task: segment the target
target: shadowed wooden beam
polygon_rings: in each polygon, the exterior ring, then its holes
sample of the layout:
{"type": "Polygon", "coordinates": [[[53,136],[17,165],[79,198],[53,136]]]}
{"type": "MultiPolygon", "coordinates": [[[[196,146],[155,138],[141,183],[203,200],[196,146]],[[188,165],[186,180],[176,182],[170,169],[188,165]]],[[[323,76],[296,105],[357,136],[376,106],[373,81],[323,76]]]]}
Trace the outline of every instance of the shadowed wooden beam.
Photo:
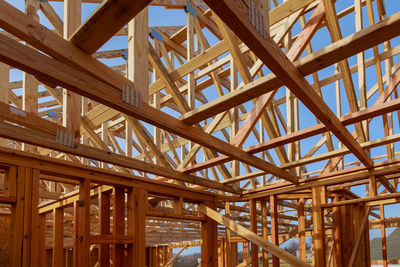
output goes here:
{"type": "Polygon", "coordinates": [[[92,54],[98,50],[102,46],[115,34],[152,1],[148,0],[139,0],[135,1],[127,0],[109,0],[102,3],[92,14],[74,33],[69,40],[74,44],[88,53],[92,54]]]}
{"type": "Polygon", "coordinates": [[[336,136],[365,166],[370,167],[374,165],[372,161],[346,128],[343,125],[318,94],[314,90],[304,77],[283,53],[271,37],[264,34],[265,38],[251,24],[248,17],[249,9],[242,1],[229,1],[227,0],[217,1],[205,0],[209,6],[237,35],[264,63],[271,71],[281,79],[284,83],[321,122],[325,124],[328,129],[333,132],[336,136]]]}
{"type": "Polygon", "coordinates": [[[223,154],[291,182],[297,182],[297,177],[275,166],[209,134],[144,103],[141,108],[135,107],[122,101],[121,94],[124,85],[135,86],[132,82],[112,70],[63,39],[56,34],[37,24],[22,13],[8,4],[0,1],[0,24],[32,45],[58,59],[56,60],[46,56],[5,36],[0,36],[1,49],[0,61],[6,61],[18,67],[35,74],[44,83],[48,85],[58,85],[106,105],[126,114],[178,135],[215,151],[223,154]],[[107,83],[103,80],[107,76],[107,83]],[[32,32],[38,33],[37,37],[32,32]],[[47,38],[52,39],[50,43],[47,38]],[[16,23],[20,27],[15,27],[16,23]]]}
{"type": "MultiPolygon", "coordinates": [[[[251,130],[255,125],[262,114],[273,99],[278,89],[275,90],[259,97],[245,120],[231,143],[237,146],[241,146],[249,135],[251,130]]],[[[301,54],[304,50],[314,34],[318,28],[324,17],[324,9],[322,4],[320,3],[313,14],[310,18],[306,26],[299,36],[293,44],[291,48],[287,53],[287,57],[292,61],[296,60],[301,54]]]]}
{"type": "MultiPolygon", "coordinates": [[[[304,76],[309,75],[316,71],[320,70],[355,54],[363,51],[399,35],[400,33],[400,11],[384,20],[363,30],[346,37],[339,41],[326,46],[322,49],[293,63],[304,76]]],[[[193,124],[213,116],[227,109],[235,107],[261,95],[280,87],[285,84],[273,74],[268,74],[232,92],[228,93],[193,110],[188,113],[181,116],[182,121],[193,124]]]]}
{"type": "Polygon", "coordinates": [[[208,217],[223,225],[244,238],[245,239],[257,245],[270,253],[275,256],[294,266],[312,266],[302,261],[293,255],[280,248],[279,246],[274,245],[265,239],[261,237],[244,227],[238,224],[203,204],[199,204],[199,211],[208,217]]]}

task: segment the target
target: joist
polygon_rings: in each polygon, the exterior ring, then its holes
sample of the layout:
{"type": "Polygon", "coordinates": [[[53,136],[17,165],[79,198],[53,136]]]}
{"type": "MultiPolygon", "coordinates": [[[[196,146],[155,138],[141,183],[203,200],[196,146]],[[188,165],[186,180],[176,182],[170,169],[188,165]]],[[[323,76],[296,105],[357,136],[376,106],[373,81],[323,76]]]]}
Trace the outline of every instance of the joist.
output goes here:
{"type": "Polygon", "coordinates": [[[136,1],[133,5],[131,1],[123,0],[107,0],[100,5],[89,17],[74,33],[69,39],[69,41],[89,54],[93,54],[95,52],[101,47],[116,33],[151,2],[147,0],[136,1]]]}

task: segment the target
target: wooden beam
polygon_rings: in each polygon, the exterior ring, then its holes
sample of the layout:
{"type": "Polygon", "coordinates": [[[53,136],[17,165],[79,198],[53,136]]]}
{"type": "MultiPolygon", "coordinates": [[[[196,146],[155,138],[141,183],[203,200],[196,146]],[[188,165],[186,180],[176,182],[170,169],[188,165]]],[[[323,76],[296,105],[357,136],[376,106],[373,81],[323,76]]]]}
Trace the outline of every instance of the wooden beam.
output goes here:
{"type": "MultiPolygon", "coordinates": [[[[115,187],[113,191],[113,236],[120,236],[125,234],[125,199],[124,188],[119,187],[115,187]]],[[[113,262],[115,266],[123,266],[125,261],[124,256],[125,244],[115,244],[113,247],[113,262]]]]}
{"type": "MultiPolygon", "coordinates": [[[[255,200],[251,200],[249,201],[250,217],[250,223],[251,231],[252,231],[257,235],[258,235],[257,230],[258,230],[257,223],[258,222],[257,217],[257,201],[255,200]]],[[[251,246],[251,256],[252,266],[257,267],[259,266],[259,259],[258,261],[259,250],[258,246],[254,243],[252,243],[251,246]]]]}
{"type": "MultiPolygon", "coordinates": [[[[400,82],[400,75],[396,75],[389,83],[386,93],[380,96],[379,98],[372,107],[338,118],[346,126],[359,121],[366,120],[390,112],[394,111],[399,109],[400,100],[397,99],[384,103],[396,87],[400,82]]],[[[327,128],[322,124],[313,126],[273,139],[267,141],[244,149],[247,153],[256,153],[280,146],[326,132],[327,128]]],[[[225,155],[211,160],[187,167],[183,170],[188,173],[201,170],[205,168],[226,162],[229,160],[225,155]]]]}
{"type": "MultiPolygon", "coordinates": [[[[269,198],[269,203],[271,222],[271,241],[273,245],[279,246],[279,220],[278,213],[277,196],[272,194],[269,198]]],[[[279,267],[280,265],[280,259],[276,255],[272,255],[272,267],[279,267]]]]}
{"type": "MultiPolygon", "coordinates": [[[[366,228],[368,232],[369,231],[369,227],[367,227],[368,223],[368,218],[370,214],[371,207],[366,207],[364,212],[364,216],[361,223],[360,227],[358,230],[356,237],[355,242],[351,256],[350,260],[349,261],[348,267],[353,267],[356,256],[359,249],[361,240],[362,240],[362,236],[365,235],[365,230],[366,228]]],[[[365,241],[368,242],[369,242],[369,240],[365,241]]]]}
{"type": "Polygon", "coordinates": [[[163,267],[167,267],[171,266],[171,265],[179,256],[183,251],[189,247],[189,245],[187,244],[179,251],[178,252],[178,253],[167,262],[163,267]]]}
{"type": "Polygon", "coordinates": [[[90,262],[90,246],[89,242],[90,232],[90,180],[85,179],[80,182],[78,207],[77,210],[79,214],[78,217],[79,219],[77,227],[78,232],[77,233],[78,240],[77,241],[77,260],[78,266],[89,266],[90,262]]]}
{"type": "Polygon", "coordinates": [[[385,223],[384,205],[382,204],[379,205],[380,209],[380,219],[381,237],[382,247],[382,251],[383,267],[388,267],[387,250],[386,234],[385,223]]]}
{"type": "Polygon", "coordinates": [[[145,212],[147,205],[147,193],[143,189],[137,188],[133,188],[128,195],[129,201],[131,202],[130,207],[132,208],[131,212],[134,212],[129,216],[133,216],[133,222],[132,227],[134,227],[133,234],[135,241],[133,245],[133,266],[145,266],[145,258],[146,252],[145,254],[146,245],[145,236],[146,230],[145,232],[146,227],[145,212]]]}
{"type": "Polygon", "coordinates": [[[299,248],[299,258],[304,261],[306,260],[306,239],[305,235],[306,225],[306,218],[304,208],[305,202],[304,198],[300,198],[298,202],[298,208],[297,213],[298,211],[298,228],[299,248]]]}
{"type": "Polygon", "coordinates": [[[216,211],[209,207],[203,204],[199,204],[199,211],[217,222],[222,225],[223,225],[244,238],[249,241],[254,243],[260,247],[288,263],[294,266],[312,266],[300,260],[296,257],[277,246],[272,244],[263,238],[255,234],[251,231],[220,214],[216,211]]]}
{"type": "Polygon", "coordinates": [[[321,186],[312,187],[312,208],[313,230],[313,249],[314,265],[320,267],[326,266],[325,241],[324,218],[324,213],[321,204],[324,204],[326,200],[325,191],[325,187],[321,186]]]}
{"type": "Polygon", "coordinates": [[[56,208],[58,209],[54,209],[53,214],[54,218],[53,219],[53,253],[52,262],[53,266],[58,266],[63,267],[64,265],[64,213],[64,209],[62,208],[56,208]]]}
{"type": "Polygon", "coordinates": [[[17,171],[17,175],[14,179],[15,183],[16,195],[17,199],[16,203],[11,205],[11,253],[10,262],[11,266],[22,266],[22,257],[23,235],[23,221],[24,215],[23,211],[25,196],[25,167],[18,166],[17,171]]]}
{"type": "MultiPolygon", "coordinates": [[[[22,77],[23,83],[22,106],[23,110],[37,114],[38,110],[38,82],[36,78],[32,75],[23,71],[23,79],[22,77]]],[[[39,22],[38,10],[40,9],[40,4],[38,0],[29,0],[25,2],[25,11],[27,15],[35,21],[39,22]]],[[[35,147],[23,144],[23,149],[26,151],[33,152],[37,151],[35,147]]]]}
{"type": "Polygon", "coordinates": [[[69,40],[78,47],[90,54],[92,54],[98,50],[102,46],[116,33],[151,2],[148,0],[135,1],[133,5],[130,0],[108,0],[101,3],[97,8],[81,26],[74,33],[69,40]]]}
{"type": "MultiPolygon", "coordinates": [[[[111,234],[110,231],[110,219],[111,215],[110,210],[110,192],[101,192],[99,195],[99,213],[100,235],[107,235],[111,234]]],[[[101,266],[108,267],[110,266],[110,245],[108,244],[101,244],[99,247],[99,261],[101,266]]]]}
{"type": "MultiPolygon", "coordinates": [[[[69,132],[73,134],[77,143],[80,139],[80,130],[81,106],[80,101],[81,97],[77,94],[73,92],[63,88],[63,105],[62,103],[63,111],[63,124],[69,132]]],[[[64,38],[68,39],[81,23],[81,0],[65,0],[64,3],[64,38]]]]}
{"type": "Polygon", "coordinates": [[[40,1],[40,8],[43,13],[49,21],[60,36],[62,36],[64,31],[64,27],[63,22],[57,13],[48,1],[40,1]]]}
{"type": "Polygon", "coordinates": [[[231,27],[235,32],[264,63],[273,72],[283,80],[285,84],[303,103],[313,114],[333,132],[340,141],[349,148],[352,152],[365,166],[371,167],[373,164],[371,160],[347,129],[343,126],[336,116],[313,89],[303,76],[288,59],[272,39],[267,35],[264,39],[261,35],[250,23],[248,19],[248,8],[243,2],[239,2],[232,3],[226,0],[217,2],[209,0],[205,1],[215,13],[216,12],[227,25],[231,27]]]}
{"type": "MultiPolygon", "coordinates": [[[[203,204],[199,204],[199,215],[204,219],[201,224],[201,241],[202,239],[201,247],[201,264],[205,266],[216,267],[218,266],[218,239],[217,224],[213,218],[210,218],[209,214],[208,214],[206,209],[213,210],[203,204]]],[[[207,205],[214,205],[211,202],[207,205]]]]}
{"type": "Polygon", "coordinates": [[[4,55],[9,52],[1,50],[0,61],[6,61],[9,63],[16,64],[24,69],[35,73],[40,76],[42,80],[47,80],[46,83],[59,83],[64,87],[97,101],[114,108],[122,112],[182,136],[216,151],[227,154],[233,158],[277,176],[296,183],[298,177],[294,176],[267,162],[249,154],[238,148],[229,144],[177,119],[144,103],[141,108],[134,107],[122,101],[120,91],[110,87],[90,77],[59,62],[38,53],[32,54],[33,50],[25,47],[6,37],[0,36],[0,43],[4,43],[1,47],[9,47],[5,50],[12,50],[5,58],[4,55]],[[40,70],[34,63],[37,60],[42,60],[42,65],[44,68],[40,70]],[[77,78],[82,75],[86,78],[77,78]],[[5,44],[11,41],[12,44],[5,44]],[[28,49],[28,51],[21,51],[28,49]]]}
{"type": "MultiPolygon", "coordinates": [[[[309,75],[355,54],[363,51],[397,36],[400,32],[399,28],[400,22],[400,11],[384,20],[365,29],[344,38],[337,42],[326,46],[322,49],[293,63],[304,76],[309,75]]],[[[261,95],[280,87],[284,84],[278,77],[273,74],[268,74],[244,86],[237,90],[228,93],[195,109],[181,117],[184,121],[192,124],[213,116],[227,109],[235,107],[261,95]]]]}
{"type": "MultiPolygon", "coordinates": [[[[123,84],[131,85],[131,81],[125,79],[116,73],[105,68],[106,75],[111,75],[112,80],[120,85],[115,88],[108,88],[102,93],[97,90],[103,86],[94,86],[93,80],[89,77],[83,78],[83,80],[88,82],[96,92],[92,92],[77,90],[75,92],[82,94],[92,99],[114,108],[122,112],[174,133],[221,153],[227,153],[234,158],[254,167],[262,169],[279,177],[295,182],[297,181],[297,177],[282,171],[277,167],[258,158],[250,155],[237,148],[209,135],[158,110],[151,107],[144,103],[141,109],[135,108],[123,102],[121,98],[121,90],[123,84]],[[104,98],[99,98],[103,93],[108,96],[104,98]],[[115,75],[120,76],[115,79],[115,75]]],[[[58,50],[60,48],[54,46],[54,42],[44,45],[42,41],[38,42],[31,34],[32,29],[27,27],[21,20],[17,22],[22,23],[21,28],[11,27],[12,32],[16,32],[37,46],[43,48],[52,55],[60,59],[64,62],[72,62],[75,67],[78,65],[82,69],[81,63],[78,62],[76,57],[66,59],[69,52],[58,50]]],[[[100,68],[104,69],[104,66],[96,60],[89,56],[63,42],[56,34],[49,32],[45,32],[56,42],[67,50],[66,46],[71,50],[79,54],[92,65],[91,73],[95,72],[97,77],[105,76],[103,72],[101,76],[98,71],[94,71],[94,64],[96,69],[100,68]]],[[[0,7],[5,4],[6,11],[11,12],[20,20],[26,19],[18,13],[19,11],[4,3],[0,3],[0,7]]],[[[49,83],[54,84],[55,80],[47,74],[51,70],[47,69],[41,74],[36,73],[42,78],[47,77],[49,83]]],[[[56,64],[60,64],[42,55],[36,54],[43,60],[49,60],[56,64]]],[[[53,66],[51,69],[55,70],[60,69],[64,70],[66,66],[53,66]]],[[[81,76],[76,73],[67,75],[65,70],[64,75],[70,78],[77,76],[81,76]]],[[[0,24],[3,26],[2,16],[10,15],[5,13],[0,15],[0,24]]],[[[75,85],[68,88],[72,91],[79,88],[75,85]]],[[[44,28],[37,25],[39,32],[43,32],[44,28]]],[[[31,71],[36,72],[35,67],[31,68],[27,66],[31,71]]],[[[35,21],[29,21],[35,25],[35,21]]],[[[65,87],[66,83],[60,83],[65,87]]],[[[19,68],[23,66],[18,63],[19,68]]],[[[79,62],[83,62],[81,57],[79,62]]],[[[14,63],[19,62],[18,58],[15,62],[14,63]]],[[[86,67],[82,68],[88,71],[86,67]]],[[[29,55],[31,51],[27,51],[29,55]]],[[[74,72],[78,70],[70,70],[74,72]]],[[[3,6],[0,10],[3,11],[3,6]]],[[[13,20],[15,23],[15,16],[13,20]]],[[[82,79],[78,81],[81,83],[82,79]]]]}
{"type": "Polygon", "coordinates": [[[149,64],[149,59],[147,55],[147,50],[152,46],[148,44],[148,31],[149,33],[148,24],[148,8],[144,8],[141,12],[138,13],[134,19],[129,22],[128,27],[128,56],[127,63],[128,71],[127,69],[128,78],[134,82],[137,90],[142,94],[143,102],[148,103],[149,91],[149,76],[148,72],[149,64]]]}
{"type": "Polygon", "coordinates": [[[242,190],[234,189],[228,185],[224,185],[218,182],[187,174],[171,169],[134,159],[121,155],[112,153],[95,148],[80,144],[76,144],[75,148],[62,145],[57,143],[54,135],[50,135],[25,129],[17,126],[0,122],[1,136],[15,136],[15,134],[20,135],[16,138],[31,144],[34,144],[64,152],[98,160],[120,166],[139,170],[174,179],[196,184],[224,191],[229,191],[232,193],[240,193],[242,190]]]}
{"type": "MultiPolygon", "coordinates": [[[[353,82],[349,65],[347,59],[346,59],[339,62],[341,72],[345,90],[350,108],[351,112],[355,112],[359,110],[353,82]]],[[[326,16],[326,23],[331,37],[333,43],[342,39],[342,35],[340,29],[339,22],[336,13],[335,7],[333,2],[329,0],[323,0],[322,3],[325,8],[326,16]]],[[[356,123],[355,127],[359,141],[363,142],[367,139],[364,131],[360,123],[356,123]]]]}
{"type": "Polygon", "coordinates": [[[372,205],[377,205],[376,203],[382,200],[391,199],[396,199],[400,197],[400,193],[398,192],[396,193],[388,194],[373,196],[358,198],[347,200],[343,200],[338,202],[332,203],[327,203],[322,205],[323,208],[329,208],[339,206],[357,204],[361,203],[365,203],[368,205],[369,201],[372,205]]]}
{"type": "MultiPolygon", "coordinates": [[[[0,148],[0,156],[1,162],[7,162],[11,165],[17,165],[23,163],[23,166],[28,166],[37,168],[43,173],[47,174],[46,178],[50,177],[49,174],[56,173],[58,177],[69,178],[69,182],[76,181],[78,184],[80,179],[90,179],[98,183],[111,185],[130,186],[138,186],[154,194],[172,197],[178,197],[182,196],[185,200],[190,202],[207,201],[215,198],[216,194],[202,191],[169,183],[160,182],[147,178],[121,173],[115,171],[102,169],[90,166],[86,166],[78,163],[61,160],[44,156],[34,155],[28,153],[5,148],[0,148]],[[111,179],[105,177],[112,177],[111,179]]],[[[53,204],[60,206],[71,205],[79,199],[75,197],[67,198],[63,198],[59,200],[61,202],[51,203],[40,208],[46,210],[42,212],[48,212],[55,208],[53,204]]]]}

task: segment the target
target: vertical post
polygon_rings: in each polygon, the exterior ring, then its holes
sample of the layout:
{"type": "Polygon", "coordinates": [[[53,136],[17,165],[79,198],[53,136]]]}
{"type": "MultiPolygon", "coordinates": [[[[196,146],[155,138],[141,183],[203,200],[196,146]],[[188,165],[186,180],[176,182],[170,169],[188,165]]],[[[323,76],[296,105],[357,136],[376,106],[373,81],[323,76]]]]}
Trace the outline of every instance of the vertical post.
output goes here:
{"type": "MultiPolygon", "coordinates": [[[[204,215],[204,214],[200,213],[200,215],[203,215],[204,219],[201,223],[201,237],[202,241],[201,246],[201,266],[216,267],[218,266],[218,243],[217,236],[218,238],[217,227],[217,223],[213,220],[204,215]]],[[[211,208],[215,209],[215,203],[211,202],[204,203],[211,208]]]]}
{"type": "MultiPolygon", "coordinates": [[[[253,199],[249,201],[250,213],[250,225],[251,231],[253,231],[256,235],[257,233],[257,204],[256,200],[253,199]]],[[[259,265],[258,255],[259,249],[257,245],[253,243],[251,243],[251,259],[252,267],[258,267],[259,265]]]]}
{"type": "Polygon", "coordinates": [[[40,214],[39,217],[39,236],[38,255],[38,266],[46,266],[46,215],[44,214],[40,214]]]}
{"type": "MultiPolygon", "coordinates": [[[[63,89],[63,124],[70,132],[74,134],[76,142],[78,142],[80,137],[80,120],[81,116],[80,107],[81,107],[80,100],[80,96],[73,92],[63,89]]],[[[74,33],[81,23],[81,0],[64,0],[64,38],[67,39],[74,33]]]]}
{"type": "Polygon", "coordinates": [[[247,261],[249,257],[249,242],[245,241],[244,243],[243,241],[243,261],[247,260],[245,261],[247,261]]]}
{"type": "MultiPolygon", "coordinates": [[[[366,109],[367,105],[366,81],[365,65],[365,61],[364,52],[362,52],[357,54],[357,65],[358,83],[360,99],[360,110],[366,109]]],[[[359,31],[363,29],[363,24],[362,7],[361,0],[356,0],[357,1],[354,1],[355,12],[354,10],[355,16],[355,21],[356,31],[359,31]]],[[[368,138],[369,134],[368,123],[365,119],[362,123],[363,128],[365,133],[368,138]]]]}
{"type": "Polygon", "coordinates": [[[32,195],[32,173],[30,168],[24,168],[25,174],[24,179],[25,177],[25,197],[24,201],[23,222],[23,226],[24,230],[23,231],[22,262],[22,266],[29,266],[31,258],[30,251],[31,253],[31,230],[32,232],[31,226],[31,222],[32,216],[31,212],[32,208],[32,201],[31,203],[32,195]]]}
{"type": "MultiPolygon", "coordinates": [[[[239,115],[238,108],[236,107],[231,109],[230,114],[231,118],[230,133],[230,142],[233,142],[236,134],[238,132],[239,126],[239,115]]],[[[230,91],[232,92],[236,90],[238,86],[238,73],[237,68],[233,59],[231,57],[230,64],[230,91]]],[[[239,176],[240,174],[240,170],[239,161],[235,160],[233,160],[231,164],[231,169],[232,177],[239,176]]],[[[236,184],[239,186],[239,183],[236,184]]],[[[260,132],[262,132],[261,129],[260,132]]]]}
{"type": "Polygon", "coordinates": [[[388,266],[387,257],[387,252],[386,239],[385,220],[384,209],[384,205],[382,204],[380,204],[380,223],[381,233],[382,247],[382,251],[383,267],[387,267],[388,266]]]}
{"type": "MultiPolygon", "coordinates": [[[[38,109],[38,82],[35,77],[23,71],[23,81],[22,79],[23,85],[22,106],[23,110],[37,115],[38,109]]],[[[39,23],[38,9],[39,11],[40,5],[39,0],[25,0],[25,10],[27,15],[39,23]]],[[[23,151],[34,152],[37,150],[34,146],[23,144],[23,151]]]]}
{"type": "Polygon", "coordinates": [[[79,233],[79,201],[75,201],[73,205],[74,212],[73,227],[73,233],[74,231],[73,239],[73,265],[74,267],[78,267],[79,265],[78,259],[79,257],[79,240],[80,242],[79,233]]]}
{"type": "Polygon", "coordinates": [[[183,199],[182,197],[178,197],[174,199],[173,205],[174,213],[178,215],[182,215],[183,213],[183,199]]]}
{"type": "MultiPolygon", "coordinates": [[[[232,257],[232,247],[231,236],[231,232],[227,227],[226,229],[226,243],[225,241],[226,248],[226,252],[225,265],[228,267],[236,266],[237,264],[237,262],[233,262],[232,257]]],[[[227,218],[230,218],[231,214],[230,206],[230,202],[226,202],[225,205],[225,214],[227,218]]]]}
{"type": "Polygon", "coordinates": [[[64,212],[63,208],[57,208],[53,210],[54,219],[53,217],[53,261],[52,259],[53,266],[62,267],[64,263],[63,258],[63,245],[64,223],[64,212]]]}
{"type": "Polygon", "coordinates": [[[25,168],[25,193],[23,215],[23,235],[22,258],[22,266],[38,266],[38,259],[39,233],[38,229],[39,223],[38,205],[39,201],[39,171],[35,169],[25,168]]]}
{"type": "MultiPolygon", "coordinates": [[[[262,215],[262,235],[265,240],[268,240],[268,231],[267,208],[266,202],[265,200],[261,200],[260,202],[262,215]]],[[[264,249],[263,251],[263,267],[268,267],[269,265],[269,258],[268,251],[267,253],[264,249]]]]}
{"type": "MultiPolygon", "coordinates": [[[[99,213],[100,221],[99,219],[100,227],[100,234],[103,235],[109,235],[110,233],[110,215],[111,217],[110,210],[110,192],[101,192],[99,196],[99,213]]],[[[110,245],[108,244],[101,244],[99,247],[99,258],[100,266],[103,267],[109,267],[110,265],[110,245]]]]}
{"type": "MultiPolygon", "coordinates": [[[[186,34],[187,42],[187,61],[190,61],[194,56],[194,19],[191,13],[190,12],[186,12],[187,16],[186,34]]],[[[187,76],[187,84],[188,90],[187,88],[188,96],[188,105],[190,109],[195,109],[195,94],[196,96],[195,87],[195,79],[194,72],[190,72],[187,76]]],[[[188,146],[190,151],[193,144],[192,142],[189,142],[188,146]]],[[[188,4],[190,4],[190,1],[187,1],[188,4]]]]}
{"type": "MultiPolygon", "coordinates": [[[[101,125],[101,139],[106,146],[108,146],[109,142],[107,141],[109,140],[108,133],[109,133],[108,128],[108,124],[107,122],[103,122],[101,125]]],[[[108,164],[104,162],[102,162],[101,165],[102,168],[108,168],[108,164]]]]}
{"type": "Polygon", "coordinates": [[[31,207],[31,230],[32,230],[31,237],[31,267],[38,266],[38,262],[39,256],[38,252],[39,240],[39,214],[38,210],[39,200],[39,191],[40,171],[37,169],[31,169],[32,175],[32,184],[31,207]]]}
{"type": "MultiPolygon", "coordinates": [[[[23,237],[23,229],[24,231],[23,222],[24,222],[23,218],[25,195],[25,167],[19,166],[18,165],[17,174],[15,178],[16,199],[16,203],[12,204],[11,209],[11,249],[10,266],[21,266],[23,237]]],[[[13,179],[11,176],[9,179],[13,179]]]]}
{"type": "Polygon", "coordinates": [[[314,259],[314,263],[316,267],[320,267],[325,266],[325,244],[324,235],[325,237],[324,230],[324,216],[321,204],[326,202],[324,201],[325,195],[325,188],[322,186],[316,186],[312,188],[312,207],[313,231],[313,243],[314,259]]]}
{"type": "Polygon", "coordinates": [[[218,252],[218,266],[221,267],[226,267],[225,262],[226,255],[225,248],[226,248],[225,241],[226,239],[223,237],[219,237],[221,238],[218,238],[219,243],[218,252]]]}
{"type": "MultiPolygon", "coordinates": [[[[161,131],[159,127],[154,126],[153,133],[154,143],[156,146],[160,146],[162,142],[161,139],[161,131]]],[[[161,97],[159,92],[157,92],[153,94],[153,107],[157,109],[160,109],[161,107],[161,97]]],[[[158,55],[160,51],[160,43],[157,39],[153,39],[153,46],[158,55]]],[[[152,82],[155,82],[158,78],[158,76],[155,68],[153,68],[152,82]]],[[[156,163],[158,163],[157,157],[156,159],[156,163]]],[[[167,56],[166,60],[169,59],[167,56]]]]}
{"type": "Polygon", "coordinates": [[[79,267],[88,266],[90,265],[90,246],[89,242],[90,228],[90,180],[84,179],[80,181],[79,195],[78,210],[78,215],[79,221],[77,227],[78,232],[77,251],[77,263],[79,267]]]}
{"type": "MultiPolygon", "coordinates": [[[[279,234],[278,217],[277,200],[276,195],[271,195],[270,198],[270,206],[271,226],[271,237],[272,243],[278,246],[279,246],[279,234]]],[[[280,260],[277,256],[272,256],[272,266],[275,267],[279,267],[280,265],[280,260]]]]}
{"type": "Polygon", "coordinates": [[[148,97],[149,75],[148,68],[149,70],[148,57],[148,32],[149,34],[148,25],[148,9],[144,8],[128,25],[128,78],[135,82],[135,89],[141,92],[143,100],[143,102],[148,103],[148,97]]]}
{"type": "Polygon", "coordinates": [[[236,266],[238,262],[238,244],[237,242],[233,242],[231,245],[232,256],[231,261],[233,265],[231,266],[236,266]]]}
{"type": "Polygon", "coordinates": [[[133,236],[135,240],[134,244],[128,246],[128,257],[129,266],[145,266],[146,262],[146,245],[145,236],[146,226],[145,213],[147,206],[147,195],[146,191],[140,188],[135,187],[128,190],[128,233],[133,236]]]}
{"type": "MultiPolygon", "coordinates": [[[[341,214],[340,207],[336,206],[332,208],[333,231],[334,251],[334,266],[337,267],[341,267],[342,265],[342,259],[341,252],[342,248],[341,237],[341,214]]],[[[339,201],[339,197],[337,195],[334,199],[334,203],[339,201]]]]}
{"type": "MultiPolygon", "coordinates": [[[[113,204],[113,235],[124,235],[125,211],[125,201],[124,188],[115,187],[113,193],[114,193],[113,204]]],[[[114,244],[114,266],[124,266],[124,244],[114,244]]]]}
{"type": "MultiPolygon", "coordinates": [[[[9,92],[9,66],[2,63],[0,63],[0,102],[8,104],[9,100],[8,102],[9,96],[8,98],[9,92]]],[[[7,140],[3,138],[0,138],[0,146],[6,146],[7,144],[7,140]]]]}
{"type": "Polygon", "coordinates": [[[299,251],[300,259],[304,261],[306,260],[306,240],[305,236],[306,220],[305,216],[304,207],[305,202],[304,198],[300,198],[298,202],[298,229],[299,247],[299,251]]]}
{"type": "MultiPolygon", "coordinates": [[[[187,16],[187,61],[191,60],[194,56],[194,19],[191,13],[190,12],[186,12],[187,16]]],[[[194,73],[190,72],[187,77],[188,91],[188,104],[191,110],[195,108],[195,80],[194,73]]],[[[190,1],[187,2],[190,3],[190,1]]]]}

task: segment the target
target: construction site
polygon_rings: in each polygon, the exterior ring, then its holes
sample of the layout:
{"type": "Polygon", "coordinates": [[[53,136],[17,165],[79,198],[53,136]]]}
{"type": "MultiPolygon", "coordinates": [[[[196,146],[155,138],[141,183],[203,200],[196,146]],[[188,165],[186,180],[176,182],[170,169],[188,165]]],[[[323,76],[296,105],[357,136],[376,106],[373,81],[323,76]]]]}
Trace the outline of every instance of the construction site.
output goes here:
{"type": "Polygon", "coordinates": [[[400,266],[400,190],[400,102],[398,86],[400,82],[400,0],[0,0],[0,266],[111,267],[231,267],[302,266],[329,267],[400,266]],[[185,256],[194,254],[192,263],[185,263],[185,256]]]}

